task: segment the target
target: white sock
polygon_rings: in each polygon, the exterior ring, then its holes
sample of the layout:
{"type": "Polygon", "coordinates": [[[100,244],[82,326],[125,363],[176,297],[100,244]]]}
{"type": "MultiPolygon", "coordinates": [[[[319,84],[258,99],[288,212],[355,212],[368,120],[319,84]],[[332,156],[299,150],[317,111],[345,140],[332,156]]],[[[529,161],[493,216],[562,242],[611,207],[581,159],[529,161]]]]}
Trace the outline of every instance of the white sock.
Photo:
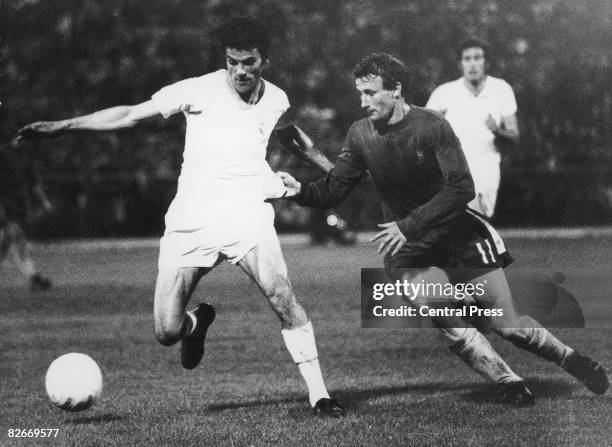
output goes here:
{"type": "Polygon", "coordinates": [[[193,312],[187,310],[186,315],[186,325],[185,336],[188,336],[192,334],[195,330],[197,324],[197,320],[196,317],[193,312]]]}
{"type": "Polygon", "coordinates": [[[320,368],[312,324],[310,322],[299,328],[282,330],[282,334],[289,353],[298,366],[301,374],[306,383],[309,394],[309,402],[313,408],[318,400],[324,398],[329,398],[329,394],[325,385],[320,368]]]}
{"type": "Polygon", "coordinates": [[[464,333],[463,338],[449,348],[460,358],[482,376],[495,383],[503,384],[521,381],[523,379],[514,372],[494,349],[486,338],[473,327],[468,327],[464,333]]]}
{"type": "Polygon", "coordinates": [[[323,379],[318,359],[298,364],[300,372],[307,385],[309,393],[309,400],[311,407],[315,406],[318,400],[330,397],[323,379]]]}
{"type": "Polygon", "coordinates": [[[509,339],[517,346],[539,356],[544,359],[554,362],[563,367],[568,356],[572,354],[574,350],[562,342],[546,329],[542,327],[539,323],[529,316],[524,315],[520,318],[524,328],[530,328],[531,334],[527,337],[510,336],[509,339]]]}

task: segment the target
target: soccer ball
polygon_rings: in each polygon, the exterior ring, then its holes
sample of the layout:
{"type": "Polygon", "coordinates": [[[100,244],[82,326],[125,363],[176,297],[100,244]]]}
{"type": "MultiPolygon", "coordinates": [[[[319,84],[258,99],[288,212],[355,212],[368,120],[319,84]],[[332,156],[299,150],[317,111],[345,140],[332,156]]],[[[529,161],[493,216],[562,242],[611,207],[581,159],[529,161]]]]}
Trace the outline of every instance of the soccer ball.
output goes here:
{"type": "Polygon", "coordinates": [[[59,357],[51,363],[46,374],[45,383],[46,390],[51,402],[63,410],[72,411],[81,411],[90,407],[101,395],[103,383],[101,370],[95,361],[87,355],[79,353],[69,353],[59,357]]]}

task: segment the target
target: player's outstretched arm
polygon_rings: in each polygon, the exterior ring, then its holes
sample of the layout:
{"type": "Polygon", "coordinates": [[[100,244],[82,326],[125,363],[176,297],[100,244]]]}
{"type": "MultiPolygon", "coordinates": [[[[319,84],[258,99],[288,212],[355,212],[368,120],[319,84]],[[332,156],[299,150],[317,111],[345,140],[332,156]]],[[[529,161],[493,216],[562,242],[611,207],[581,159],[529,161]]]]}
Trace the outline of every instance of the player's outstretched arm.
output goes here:
{"type": "Polygon", "coordinates": [[[292,124],[287,125],[287,126],[275,129],[275,133],[284,146],[293,153],[309,161],[327,173],[333,168],[333,164],[320,150],[315,147],[311,138],[303,131],[298,127],[292,124]]]}
{"type": "Polygon", "coordinates": [[[108,131],[131,127],[135,126],[139,122],[158,114],[159,112],[152,101],[148,101],[137,105],[129,106],[119,106],[106,109],[86,115],[58,121],[40,121],[29,124],[18,130],[17,135],[17,140],[22,139],[28,140],[37,138],[58,136],[67,133],[79,131],[108,131]]]}

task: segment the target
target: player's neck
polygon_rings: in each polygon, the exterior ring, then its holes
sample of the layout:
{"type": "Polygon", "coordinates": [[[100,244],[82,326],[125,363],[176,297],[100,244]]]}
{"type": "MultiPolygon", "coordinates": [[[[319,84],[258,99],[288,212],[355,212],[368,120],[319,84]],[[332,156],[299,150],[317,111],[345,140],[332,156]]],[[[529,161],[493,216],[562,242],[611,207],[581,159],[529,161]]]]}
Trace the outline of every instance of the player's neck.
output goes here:
{"type": "Polygon", "coordinates": [[[244,102],[250,105],[254,105],[257,104],[263,95],[265,89],[265,85],[262,79],[259,79],[257,84],[253,90],[249,92],[243,94],[239,93],[239,95],[244,102]]]}
{"type": "Polygon", "coordinates": [[[397,100],[394,106],[393,111],[390,117],[387,121],[387,125],[392,125],[402,121],[406,113],[410,110],[410,106],[402,99],[399,100],[397,100]]]}
{"type": "Polygon", "coordinates": [[[476,80],[468,80],[464,77],[464,84],[469,91],[476,96],[480,94],[484,88],[486,84],[487,76],[485,75],[480,78],[476,80]]]}

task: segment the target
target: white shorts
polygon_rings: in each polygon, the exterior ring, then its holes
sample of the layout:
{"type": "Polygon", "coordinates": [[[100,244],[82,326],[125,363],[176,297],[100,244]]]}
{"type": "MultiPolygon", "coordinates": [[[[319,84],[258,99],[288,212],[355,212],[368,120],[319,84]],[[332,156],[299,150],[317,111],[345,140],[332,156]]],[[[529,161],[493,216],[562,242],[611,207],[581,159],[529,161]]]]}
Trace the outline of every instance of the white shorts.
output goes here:
{"type": "Polygon", "coordinates": [[[202,267],[211,267],[215,265],[221,260],[225,259],[234,264],[238,263],[250,250],[260,243],[277,237],[274,225],[274,211],[271,205],[267,203],[262,203],[258,206],[250,208],[246,216],[230,216],[226,219],[211,219],[210,224],[199,228],[184,230],[167,231],[160,241],[159,268],[202,267]]]}
{"type": "Polygon", "coordinates": [[[490,157],[483,156],[481,162],[475,166],[470,166],[471,172],[475,187],[475,197],[468,205],[468,207],[489,218],[493,216],[495,209],[500,181],[500,167],[498,153],[490,157]]]}
{"type": "Polygon", "coordinates": [[[476,194],[474,199],[468,203],[468,207],[473,210],[474,210],[488,218],[491,218],[494,214],[498,191],[497,188],[491,188],[484,190],[476,190],[476,194]]]}

